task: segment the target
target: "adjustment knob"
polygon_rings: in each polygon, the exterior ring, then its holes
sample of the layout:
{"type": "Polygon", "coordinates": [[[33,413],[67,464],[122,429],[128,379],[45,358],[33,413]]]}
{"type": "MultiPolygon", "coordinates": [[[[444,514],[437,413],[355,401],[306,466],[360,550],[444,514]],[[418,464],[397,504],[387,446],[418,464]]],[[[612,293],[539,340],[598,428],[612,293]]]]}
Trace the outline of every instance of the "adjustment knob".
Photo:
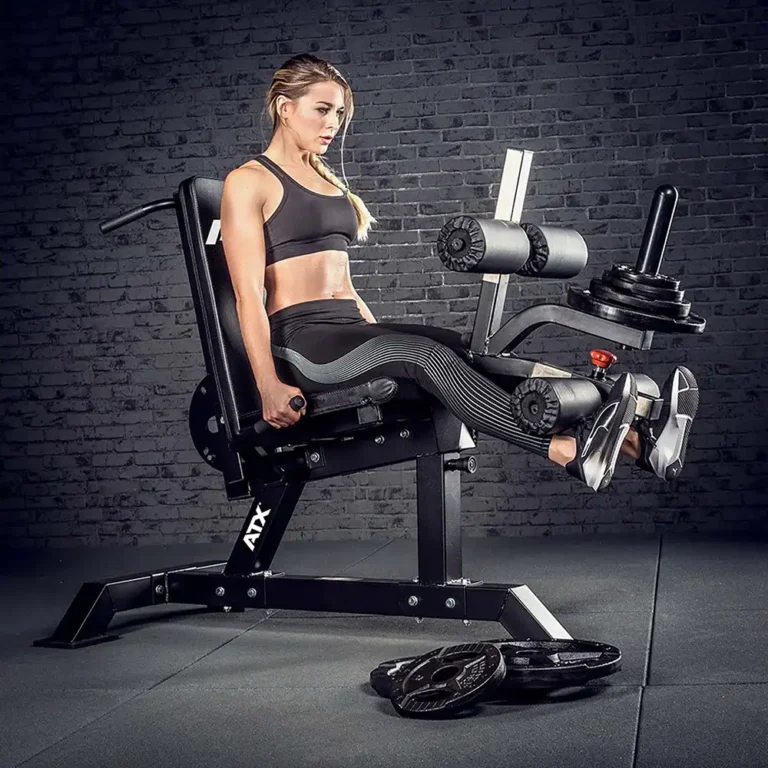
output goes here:
{"type": "Polygon", "coordinates": [[[590,356],[593,367],[591,377],[597,379],[604,379],[607,372],[610,367],[617,362],[617,357],[609,351],[600,349],[594,349],[590,351],[590,356]]]}
{"type": "Polygon", "coordinates": [[[471,456],[447,460],[444,464],[444,468],[447,470],[455,470],[467,472],[473,474],[477,471],[478,465],[477,458],[473,455],[471,456]]]}

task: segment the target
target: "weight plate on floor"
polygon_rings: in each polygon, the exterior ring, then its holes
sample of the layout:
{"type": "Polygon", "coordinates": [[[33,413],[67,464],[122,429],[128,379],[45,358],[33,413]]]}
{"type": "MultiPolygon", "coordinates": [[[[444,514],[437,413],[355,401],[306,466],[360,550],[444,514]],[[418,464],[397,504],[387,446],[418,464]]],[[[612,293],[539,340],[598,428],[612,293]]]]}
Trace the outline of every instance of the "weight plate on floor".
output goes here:
{"type": "Polygon", "coordinates": [[[669,301],[677,303],[682,302],[684,298],[684,290],[667,289],[650,286],[624,279],[610,271],[606,270],[601,279],[603,283],[609,285],[617,290],[621,292],[656,300],[669,301]]]}
{"type": "Polygon", "coordinates": [[[517,690],[555,690],[559,688],[584,685],[592,680],[612,675],[621,669],[622,655],[619,649],[611,645],[593,641],[573,639],[564,640],[520,641],[507,638],[499,640],[485,641],[499,648],[504,656],[506,668],[505,680],[499,689],[505,692],[513,692],[517,690]]]}
{"type": "Polygon", "coordinates": [[[567,292],[567,305],[589,314],[623,325],[641,330],[650,330],[668,333],[702,333],[706,326],[706,320],[692,312],[685,318],[680,320],[653,315],[629,308],[607,303],[593,296],[590,291],[569,285],[567,292]]]}
{"type": "Polygon", "coordinates": [[[395,674],[421,657],[416,656],[414,657],[404,657],[383,662],[370,672],[370,683],[373,689],[381,696],[385,698],[390,698],[392,683],[395,674]]]}
{"type": "Polygon", "coordinates": [[[683,319],[689,315],[691,307],[690,302],[678,302],[663,301],[620,292],[613,287],[596,278],[590,281],[590,293],[598,299],[611,303],[629,307],[650,314],[677,319],[683,319]]]}
{"type": "Polygon", "coordinates": [[[437,649],[419,658],[411,665],[405,667],[393,676],[391,691],[391,701],[396,711],[403,716],[414,717],[426,717],[452,714],[467,708],[497,689],[504,679],[506,668],[502,652],[495,645],[482,643],[470,643],[437,649]]]}
{"type": "Polygon", "coordinates": [[[644,286],[670,290],[679,290],[679,281],[673,278],[660,274],[640,273],[628,265],[618,264],[611,267],[611,273],[619,279],[623,279],[634,283],[638,283],[644,286]]]}

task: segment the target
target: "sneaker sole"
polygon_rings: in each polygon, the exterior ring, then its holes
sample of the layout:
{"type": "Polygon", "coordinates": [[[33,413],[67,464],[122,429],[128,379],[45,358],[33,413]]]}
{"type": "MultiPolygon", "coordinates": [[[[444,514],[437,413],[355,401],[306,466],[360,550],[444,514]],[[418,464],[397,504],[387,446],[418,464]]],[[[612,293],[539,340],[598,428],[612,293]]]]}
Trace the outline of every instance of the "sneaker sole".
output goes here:
{"type": "MultiPolygon", "coordinates": [[[[668,481],[676,478],[680,473],[684,464],[692,424],[698,408],[699,394],[696,379],[688,368],[678,367],[671,378],[669,397],[670,413],[648,458],[648,462],[657,476],[668,481]]],[[[666,394],[661,392],[663,398],[666,394]]]]}
{"type": "Polygon", "coordinates": [[[616,434],[613,440],[610,454],[595,461],[582,463],[582,469],[586,484],[597,492],[604,490],[611,482],[620,450],[633,421],[637,405],[637,389],[634,379],[627,379],[629,391],[625,390],[622,400],[613,402],[601,416],[605,415],[608,423],[596,423],[585,443],[582,456],[587,454],[592,443],[601,430],[614,430],[616,434]],[[622,412],[617,413],[620,407],[622,412]]]}

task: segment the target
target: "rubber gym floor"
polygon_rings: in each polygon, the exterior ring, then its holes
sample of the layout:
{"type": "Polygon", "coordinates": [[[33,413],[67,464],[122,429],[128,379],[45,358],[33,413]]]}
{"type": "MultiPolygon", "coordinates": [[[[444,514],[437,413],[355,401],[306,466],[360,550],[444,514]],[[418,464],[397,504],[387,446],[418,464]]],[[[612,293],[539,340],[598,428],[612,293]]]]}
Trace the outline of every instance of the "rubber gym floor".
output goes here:
{"type": "MultiPolygon", "coordinates": [[[[34,648],[31,641],[51,634],[82,581],[228,556],[229,545],[9,551],[2,556],[0,707],[2,711],[0,765],[29,767],[195,766],[424,766],[629,767],[719,768],[767,765],[768,669],[765,642],[768,619],[768,541],[735,536],[641,535],[547,538],[464,538],[464,575],[476,580],[527,584],[574,637],[608,642],[623,650],[623,669],[612,677],[532,703],[482,704],[465,717],[433,721],[403,718],[368,686],[369,671],[383,661],[473,640],[496,639],[506,634],[499,624],[426,619],[419,625],[413,619],[290,611],[213,613],[194,606],[170,605],[117,614],[110,627],[121,639],[77,650],[34,648]]],[[[285,573],[410,579],[415,576],[415,540],[337,542],[284,542],[271,568],[285,573]]]]}

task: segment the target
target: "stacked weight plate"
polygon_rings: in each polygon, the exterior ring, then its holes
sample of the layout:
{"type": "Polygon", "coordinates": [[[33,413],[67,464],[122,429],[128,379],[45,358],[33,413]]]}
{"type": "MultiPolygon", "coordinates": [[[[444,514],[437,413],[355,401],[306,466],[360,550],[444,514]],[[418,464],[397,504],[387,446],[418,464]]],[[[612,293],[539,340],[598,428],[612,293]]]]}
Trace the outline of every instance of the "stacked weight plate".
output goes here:
{"type": "Polygon", "coordinates": [[[567,295],[567,303],[572,307],[609,320],[644,330],[678,333],[702,333],[706,324],[705,319],[692,313],[690,302],[684,301],[684,291],[680,289],[680,281],[664,275],[640,272],[624,264],[619,264],[604,272],[601,278],[592,279],[588,290],[570,286],[567,295]]]}
{"type": "Polygon", "coordinates": [[[506,638],[436,649],[420,657],[404,657],[384,662],[370,673],[370,682],[375,691],[384,698],[389,698],[398,714],[410,717],[436,717],[456,714],[482,701],[503,699],[521,691],[552,691],[567,687],[582,686],[595,679],[613,674],[621,669],[621,652],[612,645],[583,640],[519,641],[506,638]]]}
{"type": "Polygon", "coordinates": [[[655,190],[638,257],[634,268],[624,264],[619,264],[604,272],[601,278],[592,279],[588,290],[570,286],[567,293],[567,303],[575,309],[624,325],[642,330],[672,333],[702,333],[706,324],[705,319],[692,313],[690,302],[686,302],[679,281],[659,273],[678,198],[677,188],[665,183],[655,190]]]}

